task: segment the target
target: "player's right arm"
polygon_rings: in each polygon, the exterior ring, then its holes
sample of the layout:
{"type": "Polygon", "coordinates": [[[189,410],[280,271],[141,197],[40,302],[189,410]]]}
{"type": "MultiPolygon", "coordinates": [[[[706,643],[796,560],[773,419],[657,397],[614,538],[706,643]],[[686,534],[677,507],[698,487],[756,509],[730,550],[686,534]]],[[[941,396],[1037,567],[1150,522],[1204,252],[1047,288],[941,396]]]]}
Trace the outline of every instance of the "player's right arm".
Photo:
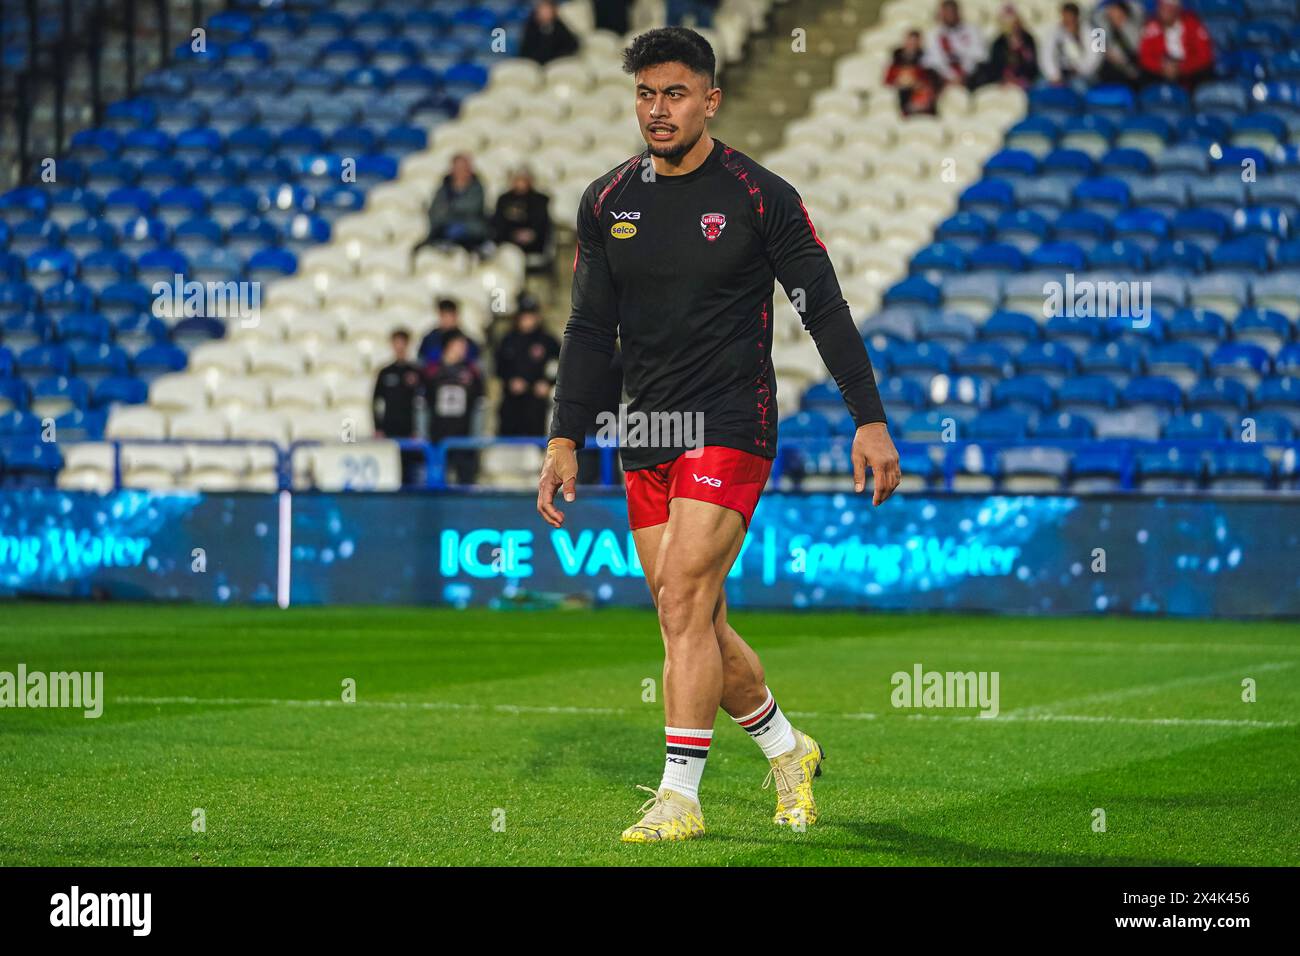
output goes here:
{"type": "Polygon", "coordinates": [[[595,208],[597,182],[588,188],[581,201],[577,219],[571,314],[566,327],[558,364],[554,409],[546,457],[539,480],[537,509],[552,527],[561,527],[564,515],[554,505],[555,494],[562,486],[566,502],[576,498],[576,449],[582,448],[605,396],[605,383],[618,334],[617,297],[605,253],[604,242],[595,208]]]}

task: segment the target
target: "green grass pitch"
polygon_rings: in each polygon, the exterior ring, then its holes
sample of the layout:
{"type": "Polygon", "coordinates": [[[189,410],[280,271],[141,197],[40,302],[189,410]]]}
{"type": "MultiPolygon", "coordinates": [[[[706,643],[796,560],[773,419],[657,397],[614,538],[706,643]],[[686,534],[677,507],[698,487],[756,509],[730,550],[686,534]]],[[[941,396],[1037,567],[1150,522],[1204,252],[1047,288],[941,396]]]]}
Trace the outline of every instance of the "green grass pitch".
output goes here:
{"type": "Polygon", "coordinates": [[[771,687],[795,724],[823,742],[828,760],[816,790],[822,820],[801,834],[772,826],[772,792],[760,789],[768,767],[754,744],[722,714],[701,790],[708,836],[683,845],[621,845],[617,839],[644,797],[634,784],[657,785],[662,764],[662,704],[643,700],[643,681],[660,679],[661,642],[650,611],[466,611],[378,608],[276,609],[0,603],[0,671],[104,671],[106,711],[94,721],[73,710],[0,710],[0,865],[509,864],[1258,865],[1300,864],[1300,628],[1295,624],[1132,619],[1036,619],[946,615],[735,613],[732,621],[763,657],[771,687]],[[892,708],[890,676],[917,663],[932,671],[998,671],[1001,715],[984,720],[967,711],[892,708]],[[357,702],[341,701],[343,680],[356,680],[357,702]],[[1244,678],[1256,680],[1257,701],[1242,702],[1244,678]],[[204,811],[205,832],[191,826],[197,808],[204,811]],[[1105,832],[1093,829],[1097,808],[1105,812],[1105,832]]]}

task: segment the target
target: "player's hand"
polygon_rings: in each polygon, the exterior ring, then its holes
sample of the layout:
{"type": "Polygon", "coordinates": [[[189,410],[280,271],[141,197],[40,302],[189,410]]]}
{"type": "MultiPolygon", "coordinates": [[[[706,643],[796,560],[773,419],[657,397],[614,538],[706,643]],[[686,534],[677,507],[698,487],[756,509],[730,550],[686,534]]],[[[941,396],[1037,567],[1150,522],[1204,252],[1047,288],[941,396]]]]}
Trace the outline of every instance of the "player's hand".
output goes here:
{"type": "Polygon", "coordinates": [[[547,523],[556,528],[563,526],[564,514],[554,506],[556,491],[562,488],[565,501],[574,501],[576,497],[577,462],[574,442],[570,439],[556,438],[549,441],[546,455],[539,480],[537,509],[547,523]]]}
{"type": "Polygon", "coordinates": [[[861,493],[865,487],[867,466],[872,469],[874,489],[873,505],[878,506],[890,497],[897,487],[901,479],[898,453],[884,423],[869,423],[858,428],[853,441],[851,455],[853,467],[855,492],[861,493]]]}

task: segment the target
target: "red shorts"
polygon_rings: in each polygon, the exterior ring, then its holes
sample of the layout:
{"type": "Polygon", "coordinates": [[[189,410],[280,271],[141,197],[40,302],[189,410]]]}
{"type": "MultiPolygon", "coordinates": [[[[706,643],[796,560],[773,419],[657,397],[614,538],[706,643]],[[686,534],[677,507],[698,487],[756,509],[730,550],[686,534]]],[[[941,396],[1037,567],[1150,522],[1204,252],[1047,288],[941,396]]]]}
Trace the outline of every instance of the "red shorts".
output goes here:
{"type": "Polygon", "coordinates": [[[740,513],[748,526],[770,473],[772,461],[761,456],[724,446],[705,446],[693,452],[684,453],[671,461],[647,468],[626,472],[625,476],[630,528],[635,530],[668,522],[669,501],[676,496],[711,502],[740,513]]]}

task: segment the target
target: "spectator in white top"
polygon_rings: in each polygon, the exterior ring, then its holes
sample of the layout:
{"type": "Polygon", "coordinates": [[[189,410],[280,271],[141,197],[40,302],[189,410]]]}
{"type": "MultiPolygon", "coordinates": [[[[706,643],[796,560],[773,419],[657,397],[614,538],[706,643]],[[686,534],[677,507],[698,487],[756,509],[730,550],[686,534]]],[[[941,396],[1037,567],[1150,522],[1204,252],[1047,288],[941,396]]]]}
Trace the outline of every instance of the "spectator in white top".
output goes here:
{"type": "Polygon", "coordinates": [[[1085,82],[1091,79],[1100,67],[1102,55],[1094,50],[1090,31],[1083,30],[1079,5],[1073,2],[1067,2],[1061,7],[1059,23],[1052,30],[1042,52],[1041,62],[1042,72],[1047,81],[1054,84],[1069,84],[1079,81],[1085,82]]]}
{"type": "Polygon", "coordinates": [[[927,37],[925,53],[922,60],[923,66],[936,72],[945,82],[969,85],[977,68],[984,60],[988,53],[986,41],[978,27],[963,21],[957,0],[943,0],[939,8],[937,25],[927,37]]]}

